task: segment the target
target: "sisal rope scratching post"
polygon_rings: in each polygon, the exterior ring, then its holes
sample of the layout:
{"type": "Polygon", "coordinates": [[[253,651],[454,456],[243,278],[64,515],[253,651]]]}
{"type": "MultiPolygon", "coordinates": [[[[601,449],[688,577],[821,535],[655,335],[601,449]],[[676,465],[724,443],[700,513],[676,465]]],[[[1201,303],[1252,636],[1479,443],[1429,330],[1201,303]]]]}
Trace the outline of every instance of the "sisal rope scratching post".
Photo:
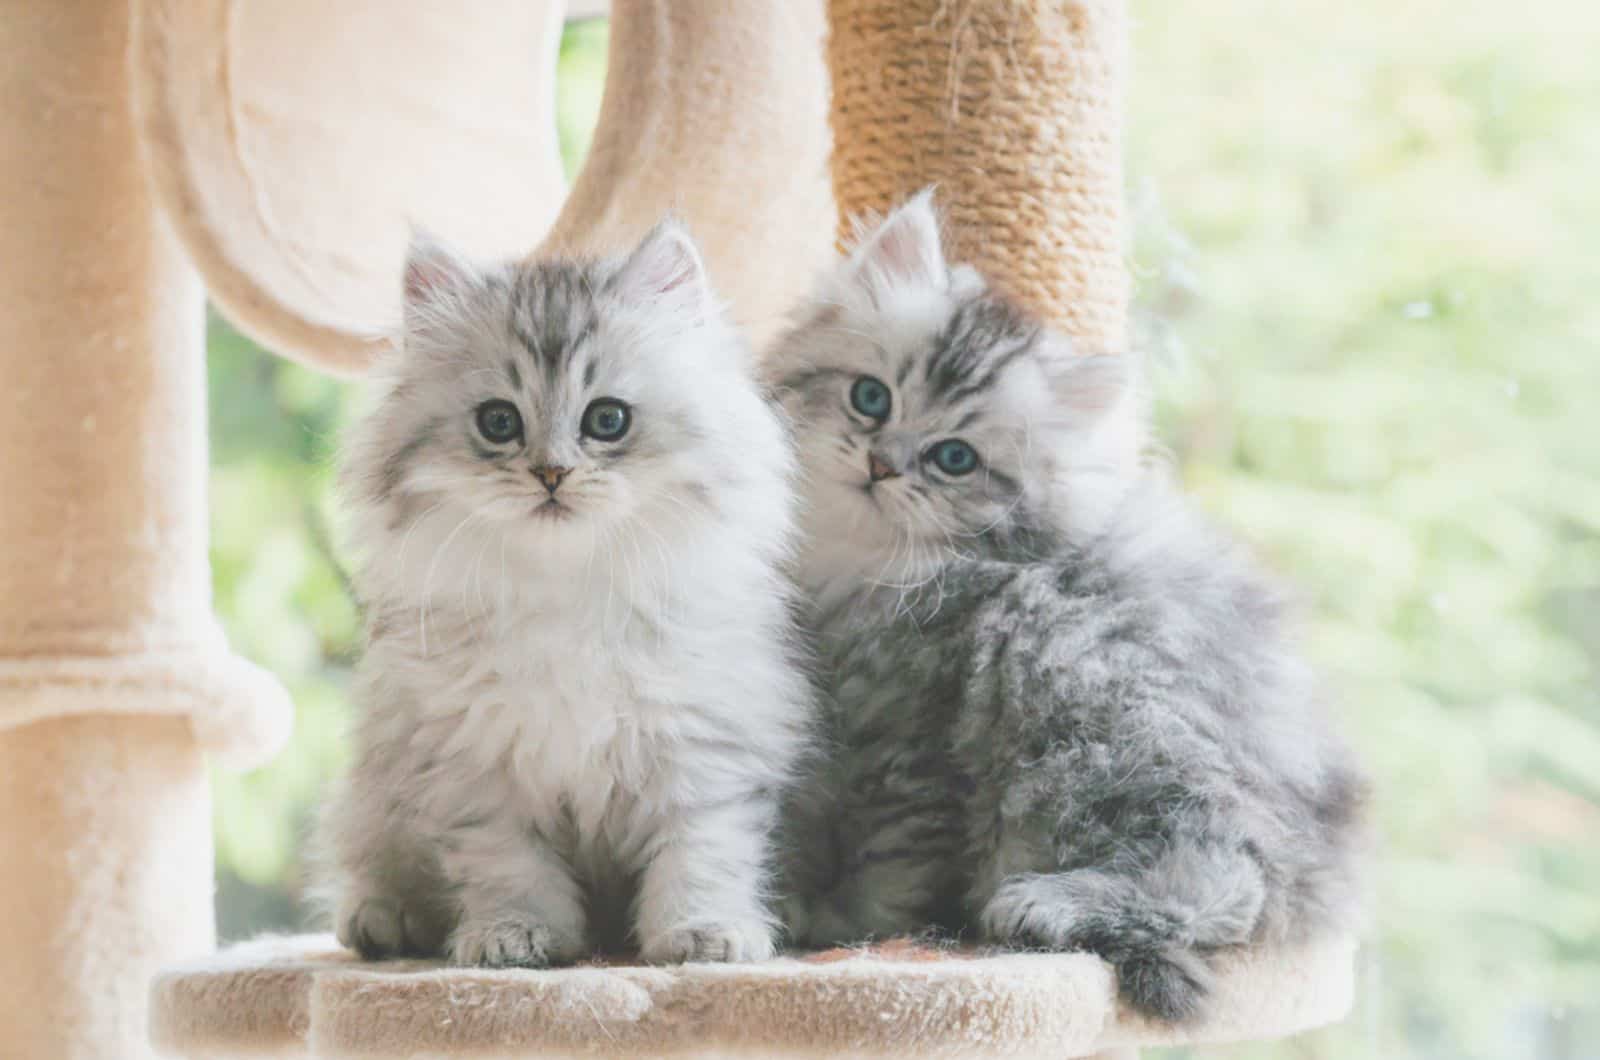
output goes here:
{"type": "Polygon", "coordinates": [[[1124,347],[1129,282],[1123,254],[1121,117],[1125,60],[1125,16],[1121,0],[828,0],[831,33],[827,52],[832,73],[833,181],[845,237],[851,214],[883,211],[930,183],[936,183],[957,259],[972,263],[1006,293],[1061,328],[1087,352],[1116,352],[1124,347]]]}

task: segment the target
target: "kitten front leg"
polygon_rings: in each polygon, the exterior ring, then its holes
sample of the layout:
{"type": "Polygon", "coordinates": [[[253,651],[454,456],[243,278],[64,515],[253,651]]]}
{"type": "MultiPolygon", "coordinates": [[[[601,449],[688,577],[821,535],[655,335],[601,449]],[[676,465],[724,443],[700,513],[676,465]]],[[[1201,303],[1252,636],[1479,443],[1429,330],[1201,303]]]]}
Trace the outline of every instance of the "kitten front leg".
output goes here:
{"type": "Polygon", "coordinates": [[[802,945],[810,938],[815,911],[839,881],[841,867],[838,804],[829,787],[812,774],[788,789],[780,805],[780,823],[777,833],[777,913],[788,942],[802,945]]]}
{"type": "Polygon", "coordinates": [[[432,846],[414,833],[409,824],[411,817],[392,796],[393,786],[367,762],[355,774],[364,783],[347,785],[331,799],[324,812],[315,859],[327,875],[319,888],[333,904],[334,928],[340,942],[368,960],[402,957],[441,956],[454,916],[432,846]]]}
{"type": "Polygon", "coordinates": [[[660,825],[648,862],[642,874],[635,909],[635,932],[645,962],[756,961],[772,957],[774,922],[765,905],[767,836],[776,812],[772,798],[759,793],[743,793],[715,806],[681,810],[660,825]]]}
{"type": "Polygon", "coordinates": [[[919,933],[944,926],[941,906],[948,891],[949,870],[939,859],[911,849],[897,850],[875,843],[844,870],[844,876],[832,890],[806,906],[802,942],[814,948],[824,948],[919,933]]]}
{"type": "Polygon", "coordinates": [[[537,968],[574,961],[587,950],[587,919],[582,890],[565,860],[549,843],[526,828],[508,812],[487,820],[459,826],[443,840],[442,869],[456,887],[461,914],[447,947],[450,962],[460,965],[537,968]]]}
{"type": "Polygon", "coordinates": [[[943,800],[897,795],[905,785],[883,784],[831,802],[830,811],[837,833],[828,887],[810,896],[794,925],[795,941],[817,949],[953,927],[961,834],[954,822],[960,819],[955,807],[943,800]]]}

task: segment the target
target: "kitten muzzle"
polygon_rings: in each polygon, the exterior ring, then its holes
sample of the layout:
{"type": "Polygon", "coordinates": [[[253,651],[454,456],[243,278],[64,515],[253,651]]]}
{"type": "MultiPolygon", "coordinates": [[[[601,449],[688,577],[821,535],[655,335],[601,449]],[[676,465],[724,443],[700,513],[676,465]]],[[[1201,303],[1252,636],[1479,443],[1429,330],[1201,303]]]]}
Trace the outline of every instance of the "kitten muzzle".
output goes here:
{"type": "Polygon", "coordinates": [[[533,473],[543,484],[549,493],[553,496],[563,480],[571,473],[572,468],[543,465],[533,469],[533,473]]]}

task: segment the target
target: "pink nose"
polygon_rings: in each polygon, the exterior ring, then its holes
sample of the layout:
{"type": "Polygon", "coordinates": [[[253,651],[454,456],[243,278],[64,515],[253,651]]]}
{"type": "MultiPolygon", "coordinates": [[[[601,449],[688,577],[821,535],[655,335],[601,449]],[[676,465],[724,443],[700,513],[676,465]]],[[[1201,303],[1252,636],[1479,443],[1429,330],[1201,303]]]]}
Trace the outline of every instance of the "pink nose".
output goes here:
{"type": "Polygon", "coordinates": [[[534,469],[533,473],[545,486],[548,492],[554,494],[561,483],[570,473],[572,469],[567,467],[541,466],[534,469]]]}
{"type": "Polygon", "coordinates": [[[875,454],[869,454],[869,474],[872,482],[898,476],[899,472],[875,454]]]}

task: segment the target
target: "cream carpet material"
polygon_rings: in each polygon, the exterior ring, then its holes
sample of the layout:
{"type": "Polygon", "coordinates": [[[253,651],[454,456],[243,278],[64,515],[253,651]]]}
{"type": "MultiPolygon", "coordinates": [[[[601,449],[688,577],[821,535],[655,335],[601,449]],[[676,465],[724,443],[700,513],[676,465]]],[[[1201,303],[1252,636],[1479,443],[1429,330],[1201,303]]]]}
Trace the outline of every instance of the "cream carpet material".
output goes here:
{"type": "Polygon", "coordinates": [[[834,217],[827,175],[826,77],[821,50],[823,19],[820,1],[614,0],[606,94],[589,158],[568,194],[558,155],[554,115],[555,61],[566,6],[559,0],[480,0],[468,6],[406,0],[136,0],[131,88],[153,190],[213,298],[236,325],[273,351],[339,374],[359,373],[382,348],[398,317],[398,279],[411,224],[420,225],[473,257],[496,259],[559,249],[601,251],[628,245],[670,209],[693,229],[714,281],[756,343],[768,336],[829,251],[834,217]]]}
{"type": "Polygon", "coordinates": [[[76,715],[177,715],[187,720],[201,748],[216,755],[221,764],[242,769],[266,762],[288,739],[292,722],[292,704],[275,676],[230,652],[220,638],[208,649],[189,645],[118,656],[40,656],[18,659],[0,659],[0,729],[76,715]]]}
{"type": "Polygon", "coordinates": [[[454,969],[423,961],[358,963],[326,935],[257,940],[158,976],[151,996],[152,1039],[163,1054],[185,1060],[228,1055],[349,1060],[408,1057],[518,1058],[679,1056],[688,1057],[904,1058],[1075,1057],[1121,1047],[1277,1037],[1342,1018],[1352,1002],[1353,943],[1342,938],[1282,952],[1242,953],[1223,966],[1209,1019],[1183,1030],[1154,1025],[1120,1008],[1110,967],[1090,954],[1009,954],[985,956],[894,943],[871,951],[841,951],[751,965],[694,965],[666,968],[600,965],[545,971],[454,969]]]}
{"type": "Polygon", "coordinates": [[[609,251],[630,247],[668,210],[682,218],[693,232],[715,288],[754,347],[763,347],[830,258],[836,219],[828,173],[827,75],[823,56],[824,20],[821,0],[613,0],[606,89],[589,156],[539,254],[560,250],[609,251]]]}
{"type": "Polygon", "coordinates": [[[400,271],[410,223],[426,226],[472,255],[509,258],[538,243],[566,193],[553,125],[555,59],[563,21],[560,0],[476,0],[470,5],[369,0],[130,0],[136,13],[129,74],[152,188],[212,297],[239,328],[275,352],[339,373],[355,373],[367,364],[397,318],[400,271]]]}
{"type": "Polygon", "coordinates": [[[206,751],[219,751],[235,763],[261,762],[282,744],[292,718],[287,696],[267,673],[231,655],[212,613],[207,541],[204,290],[149,192],[127,87],[131,12],[126,0],[10,4],[0,19],[0,597],[0,982],[0,1056],[6,1060],[141,1060],[152,1055],[147,1044],[148,985],[157,968],[214,948],[212,825],[206,751]]]}
{"type": "Polygon", "coordinates": [[[149,982],[162,966],[213,948],[211,810],[206,763],[183,717],[122,715],[70,717],[37,722],[0,733],[0,948],[0,1055],[5,1060],[142,1060],[153,1055],[146,1043],[149,982]]]}

